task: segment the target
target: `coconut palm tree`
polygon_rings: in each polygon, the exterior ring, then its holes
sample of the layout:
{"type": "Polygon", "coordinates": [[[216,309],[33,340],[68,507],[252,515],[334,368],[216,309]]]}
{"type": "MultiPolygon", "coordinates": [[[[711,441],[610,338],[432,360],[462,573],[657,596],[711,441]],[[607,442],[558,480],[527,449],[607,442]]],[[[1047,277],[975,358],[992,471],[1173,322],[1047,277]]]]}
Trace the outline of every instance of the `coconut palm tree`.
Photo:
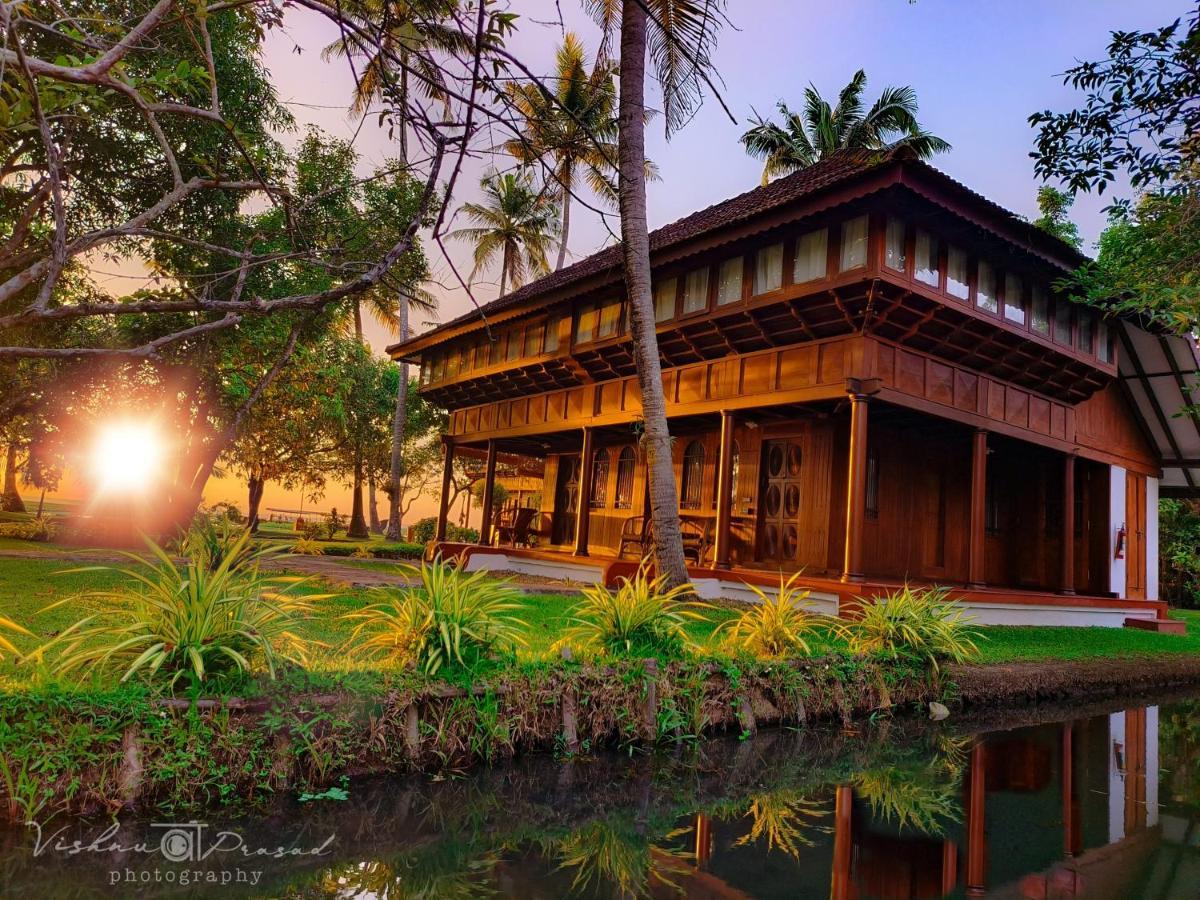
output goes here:
{"type": "Polygon", "coordinates": [[[523,121],[522,135],[506,142],[505,148],[525,166],[543,160],[547,162],[561,195],[561,237],[555,269],[561,268],[565,261],[569,238],[571,203],[580,169],[593,192],[615,201],[614,166],[617,156],[617,96],[614,80],[616,64],[599,56],[589,74],[587,69],[584,46],[576,34],[568,31],[557,53],[555,73],[548,81],[549,95],[538,85],[530,83],[510,83],[507,88],[510,101],[523,121]]]}
{"type": "Polygon", "coordinates": [[[698,105],[707,82],[717,32],[725,20],[723,0],[586,0],[584,5],[605,33],[604,52],[612,34],[620,34],[618,141],[618,188],[626,289],[631,315],[631,335],[643,409],[643,446],[646,453],[657,571],[665,576],[668,588],[688,584],[678,512],[678,493],[674,476],[651,289],[645,165],[645,79],[648,54],[662,90],[664,119],[668,136],[687,122],[698,105]]]}
{"type": "Polygon", "coordinates": [[[912,86],[887,87],[868,111],[862,98],[866,85],[866,73],[860,69],[840,92],[836,106],[831,106],[811,84],[806,92],[803,112],[793,112],[783,100],[778,103],[782,125],[756,116],[752,120],[753,126],[741,136],[741,141],[748,154],[764,161],[762,181],[764,185],[772,178],[808,167],[838,150],[849,149],[878,150],[906,146],[923,159],[951,148],[946,141],[924,130],[917,121],[917,96],[912,86]]]}
{"type": "Polygon", "coordinates": [[[499,295],[503,296],[509,284],[514,289],[522,286],[530,275],[540,276],[549,272],[548,252],[559,233],[558,214],[555,198],[548,190],[536,188],[528,172],[502,173],[491,171],[480,182],[485,196],[484,203],[465,203],[459,209],[475,226],[455,230],[449,237],[474,243],[474,264],[472,279],[491,265],[499,254],[501,261],[499,295]]]}

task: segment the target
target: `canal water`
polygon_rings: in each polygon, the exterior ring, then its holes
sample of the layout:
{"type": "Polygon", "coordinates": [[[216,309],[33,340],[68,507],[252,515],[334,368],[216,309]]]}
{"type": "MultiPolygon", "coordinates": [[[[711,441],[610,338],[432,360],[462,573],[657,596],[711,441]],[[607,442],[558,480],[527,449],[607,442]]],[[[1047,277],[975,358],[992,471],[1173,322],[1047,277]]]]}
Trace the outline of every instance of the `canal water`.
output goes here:
{"type": "Polygon", "coordinates": [[[541,757],[439,780],[418,777],[352,783],[319,799],[290,798],[254,816],[120,821],[58,819],[0,832],[2,895],[21,898],[114,896],[459,898],[463,897],[918,898],[989,896],[1008,898],[1200,898],[1200,695],[1139,706],[1024,712],[989,721],[878,721],[858,728],[765,732],[752,739],[704,741],[652,755],[614,752],[565,763],[541,757]]]}

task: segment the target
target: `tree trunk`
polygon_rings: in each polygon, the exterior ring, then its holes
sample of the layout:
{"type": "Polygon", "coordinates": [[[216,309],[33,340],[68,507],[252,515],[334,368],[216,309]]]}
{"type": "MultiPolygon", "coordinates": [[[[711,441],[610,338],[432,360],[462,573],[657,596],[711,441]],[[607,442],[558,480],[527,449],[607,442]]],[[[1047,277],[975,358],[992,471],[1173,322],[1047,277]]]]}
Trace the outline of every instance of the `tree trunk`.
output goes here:
{"type": "Polygon", "coordinates": [[[503,253],[498,296],[503,298],[505,291],[507,277],[510,265],[510,259],[509,248],[506,246],[503,253]]]}
{"type": "Polygon", "coordinates": [[[630,304],[632,341],[645,421],[643,439],[647,460],[655,558],[658,574],[666,577],[669,588],[688,583],[679,518],[678,500],[671,455],[671,443],[665,407],[659,350],[657,346],[651,285],[645,177],[644,109],[647,27],[645,11],[639,2],[622,3],[618,161],[619,201],[626,289],[630,304]]]}
{"type": "Polygon", "coordinates": [[[379,519],[377,497],[377,491],[374,472],[370,471],[367,475],[367,507],[370,532],[373,534],[382,534],[382,525],[379,519]]]}
{"type": "Polygon", "coordinates": [[[357,296],[353,303],[353,311],[354,333],[356,341],[361,345],[364,341],[363,327],[361,305],[361,301],[357,296]]]}
{"type": "Polygon", "coordinates": [[[17,447],[15,443],[8,443],[5,462],[2,498],[0,496],[0,511],[26,513],[26,508],[18,492],[17,477],[17,447]]]}
{"type": "Polygon", "coordinates": [[[37,511],[35,517],[36,519],[41,520],[43,516],[44,508],[44,502],[46,493],[46,489],[43,487],[40,493],[37,511]]]}
{"type": "Polygon", "coordinates": [[[251,475],[248,480],[248,529],[253,533],[258,532],[260,518],[259,511],[265,485],[264,479],[257,475],[251,475]]]}
{"type": "MultiPolygon", "coordinates": [[[[401,528],[403,511],[400,486],[403,479],[403,448],[406,437],[408,374],[408,364],[402,361],[399,365],[399,378],[393,423],[390,469],[389,516],[385,535],[388,540],[397,542],[401,540],[401,528]]],[[[407,341],[409,334],[408,311],[408,299],[401,293],[398,311],[399,315],[400,343],[407,341]]]]}
{"type": "Polygon", "coordinates": [[[570,167],[564,169],[560,179],[560,188],[563,192],[562,205],[561,238],[557,261],[555,267],[556,271],[562,268],[565,262],[568,246],[570,223],[571,195],[570,188],[572,179],[570,167]]]}
{"type": "Polygon", "coordinates": [[[346,535],[351,538],[368,538],[369,534],[364,514],[363,492],[364,470],[361,449],[355,454],[352,494],[352,511],[346,535]]]}

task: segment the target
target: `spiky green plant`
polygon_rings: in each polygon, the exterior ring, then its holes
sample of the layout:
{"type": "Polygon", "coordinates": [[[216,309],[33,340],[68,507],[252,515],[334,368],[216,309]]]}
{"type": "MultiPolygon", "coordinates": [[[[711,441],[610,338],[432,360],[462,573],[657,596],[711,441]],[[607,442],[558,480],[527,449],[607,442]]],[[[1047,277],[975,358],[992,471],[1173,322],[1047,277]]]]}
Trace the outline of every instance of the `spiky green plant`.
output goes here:
{"type": "Polygon", "coordinates": [[[290,548],[290,552],[295,555],[316,556],[324,556],[324,549],[319,541],[308,538],[302,538],[295,541],[290,548]]]}
{"type": "Polygon", "coordinates": [[[852,651],[859,654],[879,653],[893,657],[907,657],[923,661],[937,671],[940,661],[966,662],[977,657],[979,652],[976,643],[983,635],[972,627],[964,609],[950,598],[948,589],[940,587],[914,588],[907,584],[902,588],[883,596],[862,601],[862,613],[859,619],[842,626],[841,632],[847,640],[852,651]]]}
{"type": "Polygon", "coordinates": [[[159,545],[147,539],[151,556],[123,553],[136,567],[98,566],[69,570],[73,572],[110,571],[123,576],[119,586],[80,593],[51,604],[47,610],[82,600],[100,606],[100,611],[82,618],[30,655],[38,658],[53,657],[53,670],[62,676],[85,672],[120,673],[120,682],[128,681],[139,675],[147,679],[166,678],[172,690],[183,677],[195,687],[217,677],[249,672],[259,660],[273,679],[281,659],[303,662],[308,644],[292,631],[299,618],[311,612],[313,603],[333,595],[292,593],[307,580],[292,576],[269,577],[261,573],[258,563],[274,552],[270,548],[248,549],[249,532],[242,533],[219,564],[210,569],[204,556],[178,565],[159,545]]]}
{"type": "Polygon", "coordinates": [[[369,560],[374,559],[374,556],[369,545],[367,544],[362,544],[357,547],[351,555],[352,558],[369,560]]]}
{"type": "Polygon", "coordinates": [[[817,826],[818,821],[830,813],[827,805],[810,799],[796,790],[779,790],[772,792],[753,796],[746,814],[751,820],[751,829],[734,842],[735,847],[744,846],[766,840],[768,852],[777,849],[793,859],[799,859],[802,848],[814,846],[815,842],[807,832],[818,828],[828,832],[828,827],[817,826]]]}
{"type": "Polygon", "coordinates": [[[485,570],[470,573],[438,559],[418,567],[400,566],[401,575],[419,581],[421,586],[402,590],[379,589],[387,598],[343,617],[357,623],[348,642],[348,652],[385,664],[405,667],[414,666],[430,675],[449,665],[470,669],[499,650],[510,651],[525,643],[522,630],[527,624],[511,614],[521,608],[518,593],[505,582],[492,579],[485,570]]]}
{"type": "Polygon", "coordinates": [[[680,655],[693,645],[685,629],[689,621],[704,620],[699,610],[703,605],[688,601],[695,591],[690,583],[668,590],[666,576],[650,577],[650,563],[644,559],[633,577],[621,579],[615,592],[602,584],[582,588],[583,599],[573,610],[568,626],[556,647],[567,646],[580,651],[611,655],[672,657],[680,655]]]}
{"type": "Polygon", "coordinates": [[[180,554],[210,569],[215,569],[223,563],[235,549],[241,558],[232,560],[235,567],[242,565],[255,549],[250,540],[240,540],[249,530],[232,522],[225,516],[218,516],[202,512],[193,521],[179,543],[180,554]]]}
{"type": "Polygon", "coordinates": [[[809,641],[820,629],[829,627],[827,618],[811,613],[810,591],[800,587],[797,582],[802,574],[798,572],[787,578],[781,573],[779,591],[771,596],[755,585],[746,585],[759,597],[759,602],[742,612],[739,616],[719,625],[717,633],[724,632],[724,642],[731,648],[748,652],[758,657],[773,658],[811,654],[809,641]]]}
{"type": "Polygon", "coordinates": [[[856,795],[869,803],[873,815],[903,830],[910,827],[930,835],[942,835],[945,831],[945,823],[961,821],[960,780],[942,771],[939,767],[930,765],[911,769],[895,766],[862,770],[852,777],[852,784],[856,795]]]}
{"type": "MultiPolygon", "coordinates": [[[[8,631],[25,636],[34,637],[34,635],[24,627],[18,623],[4,616],[0,616],[0,631],[8,631]]],[[[20,652],[16,646],[4,635],[0,633],[0,650],[20,656],[20,652]]],[[[0,651],[0,659],[3,659],[3,653],[0,651]]]]}

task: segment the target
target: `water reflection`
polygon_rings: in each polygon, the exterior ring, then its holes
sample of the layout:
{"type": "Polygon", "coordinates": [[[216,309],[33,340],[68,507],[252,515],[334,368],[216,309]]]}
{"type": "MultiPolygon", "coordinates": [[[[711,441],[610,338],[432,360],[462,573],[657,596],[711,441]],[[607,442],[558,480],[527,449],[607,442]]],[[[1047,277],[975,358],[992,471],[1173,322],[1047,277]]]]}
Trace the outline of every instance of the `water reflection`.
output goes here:
{"type": "MultiPolygon", "coordinates": [[[[332,852],[316,857],[236,861],[259,872],[257,883],[195,883],[236,864],[219,854],[193,863],[193,884],[138,882],[144,873],[170,868],[161,856],[30,854],[30,836],[17,831],[5,833],[0,862],[6,893],[37,897],[106,895],[434,898],[478,897],[919,898],[946,896],[1160,898],[1200,897],[1200,699],[1169,703],[990,731],[959,724],[883,723],[856,733],[817,730],[763,734],[751,741],[714,741],[654,757],[606,757],[564,764],[537,758],[451,780],[400,779],[352,785],[348,802],[288,803],[264,816],[206,825],[235,830],[249,847],[315,847],[333,833],[332,852]],[[135,877],[111,887],[113,869],[135,877]]],[[[152,823],[122,824],[124,842],[153,839],[152,823]]],[[[62,823],[67,838],[94,836],[96,823],[62,823]]]]}

